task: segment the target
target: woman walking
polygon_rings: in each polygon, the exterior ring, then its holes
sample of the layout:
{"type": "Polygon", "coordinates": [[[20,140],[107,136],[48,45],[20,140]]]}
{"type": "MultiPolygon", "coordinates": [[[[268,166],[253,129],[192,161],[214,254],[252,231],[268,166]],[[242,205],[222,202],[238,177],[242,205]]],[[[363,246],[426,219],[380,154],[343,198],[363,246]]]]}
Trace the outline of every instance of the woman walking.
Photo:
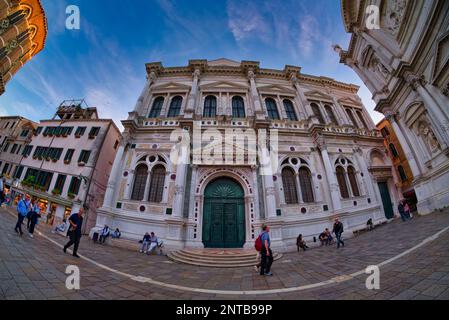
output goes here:
{"type": "Polygon", "coordinates": [[[29,231],[29,235],[32,239],[34,237],[33,233],[34,233],[35,226],[37,225],[38,221],[39,218],[41,217],[40,212],[40,208],[36,200],[34,198],[32,202],[31,214],[30,225],[28,231],[29,231]]]}

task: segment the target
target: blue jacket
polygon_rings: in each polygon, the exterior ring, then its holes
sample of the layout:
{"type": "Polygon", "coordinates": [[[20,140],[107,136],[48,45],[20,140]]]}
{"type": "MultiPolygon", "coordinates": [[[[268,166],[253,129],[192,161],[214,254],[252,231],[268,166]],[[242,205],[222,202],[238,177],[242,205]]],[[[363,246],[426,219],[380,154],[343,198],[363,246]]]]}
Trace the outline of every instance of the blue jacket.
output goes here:
{"type": "Polygon", "coordinates": [[[17,210],[19,214],[25,217],[28,214],[30,206],[30,201],[27,201],[23,199],[19,201],[17,206],[17,210]]]}

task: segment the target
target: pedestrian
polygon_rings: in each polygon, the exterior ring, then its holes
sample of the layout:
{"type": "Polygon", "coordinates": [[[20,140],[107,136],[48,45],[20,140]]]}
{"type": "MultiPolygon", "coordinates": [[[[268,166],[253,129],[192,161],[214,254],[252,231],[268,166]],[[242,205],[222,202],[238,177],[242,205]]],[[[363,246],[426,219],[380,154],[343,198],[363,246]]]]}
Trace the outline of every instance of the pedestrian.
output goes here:
{"type": "Polygon", "coordinates": [[[407,219],[407,217],[405,213],[404,203],[403,200],[400,200],[398,206],[398,211],[401,217],[402,221],[404,221],[404,223],[407,219]]]}
{"type": "Polygon", "coordinates": [[[374,225],[371,217],[367,222],[366,224],[367,226],[367,231],[370,231],[374,229],[374,225]]]}
{"type": "Polygon", "coordinates": [[[72,214],[69,219],[69,223],[70,223],[68,234],[70,238],[70,241],[64,246],[63,251],[65,254],[67,249],[73,245],[74,245],[73,254],[73,256],[79,258],[78,254],[77,253],[82,233],[81,232],[82,225],[83,221],[84,208],[82,207],[81,207],[78,212],[77,214],[72,214]]]}
{"type": "Polygon", "coordinates": [[[157,247],[158,245],[158,241],[159,241],[154,232],[151,232],[150,241],[149,250],[148,248],[147,254],[151,254],[157,247]]]}
{"type": "Polygon", "coordinates": [[[18,204],[17,205],[18,219],[15,228],[15,232],[19,234],[21,236],[23,235],[22,226],[23,221],[26,216],[31,209],[30,204],[31,206],[30,198],[31,197],[27,194],[24,199],[19,200],[18,204]]]}
{"type": "Polygon", "coordinates": [[[33,234],[39,218],[41,217],[40,212],[40,208],[38,203],[36,202],[38,201],[34,201],[34,203],[32,206],[31,210],[32,214],[31,213],[30,225],[28,229],[30,237],[33,238],[34,236],[33,234]]]}
{"type": "Polygon", "coordinates": [[[297,236],[297,251],[299,252],[300,247],[304,251],[309,248],[306,244],[305,240],[303,238],[302,234],[299,234],[298,238],[297,236]]]}
{"type": "Polygon", "coordinates": [[[142,244],[140,251],[140,253],[147,253],[148,248],[151,242],[151,237],[149,233],[147,232],[146,232],[141,242],[142,244]]]}
{"type": "Polygon", "coordinates": [[[110,234],[110,230],[108,226],[106,225],[105,225],[100,235],[99,242],[101,244],[103,243],[104,244],[107,238],[110,234]]]}
{"type": "Polygon", "coordinates": [[[264,224],[262,227],[262,232],[261,239],[262,243],[261,256],[261,260],[260,275],[271,276],[273,275],[271,271],[270,272],[273,261],[273,255],[272,251],[270,247],[271,246],[271,242],[269,234],[269,230],[270,230],[269,226],[264,224]]]}
{"type": "Polygon", "coordinates": [[[406,216],[409,221],[412,217],[411,211],[407,201],[404,198],[404,208],[405,216],[406,216]]]}
{"type": "Polygon", "coordinates": [[[336,218],[333,227],[333,233],[335,233],[337,241],[337,248],[339,248],[341,243],[344,247],[344,243],[342,239],[341,238],[343,232],[344,232],[343,228],[343,224],[340,222],[338,218],[336,218]]]}
{"type": "Polygon", "coordinates": [[[31,219],[33,215],[33,210],[32,210],[34,207],[36,203],[36,199],[34,197],[31,199],[30,208],[29,212],[28,212],[26,217],[27,219],[27,230],[29,230],[30,229],[31,219]]]}
{"type": "Polygon", "coordinates": [[[2,177],[0,177],[0,208],[2,205],[4,201],[5,203],[6,197],[4,184],[4,178],[2,177]]]}

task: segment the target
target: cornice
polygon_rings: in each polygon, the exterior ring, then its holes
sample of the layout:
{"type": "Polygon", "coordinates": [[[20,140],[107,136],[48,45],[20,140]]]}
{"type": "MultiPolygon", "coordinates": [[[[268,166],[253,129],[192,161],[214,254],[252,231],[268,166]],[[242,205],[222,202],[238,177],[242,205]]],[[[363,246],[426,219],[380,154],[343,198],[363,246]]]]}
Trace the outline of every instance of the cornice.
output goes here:
{"type": "Polygon", "coordinates": [[[192,77],[192,72],[195,68],[199,68],[202,76],[206,75],[227,76],[240,76],[247,78],[248,72],[251,71],[255,74],[257,78],[266,78],[290,81],[293,74],[301,82],[305,83],[331,87],[352,93],[357,93],[360,87],[354,84],[344,83],[325,76],[317,76],[300,73],[301,67],[287,65],[283,70],[263,68],[260,69],[259,62],[251,61],[242,61],[239,66],[229,66],[225,65],[219,66],[208,66],[206,60],[190,60],[188,66],[172,67],[163,67],[161,62],[146,63],[146,68],[148,76],[155,75],[158,77],[192,77]]]}

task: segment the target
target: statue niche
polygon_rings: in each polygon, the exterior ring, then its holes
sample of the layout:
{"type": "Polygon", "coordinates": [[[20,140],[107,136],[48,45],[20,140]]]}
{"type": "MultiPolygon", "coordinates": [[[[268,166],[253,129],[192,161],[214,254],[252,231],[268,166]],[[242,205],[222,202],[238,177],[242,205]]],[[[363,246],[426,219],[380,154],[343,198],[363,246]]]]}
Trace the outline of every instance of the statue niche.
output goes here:
{"type": "Polygon", "coordinates": [[[417,132],[418,136],[422,139],[423,142],[430,154],[432,154],[440,150],[440,145],[429,123],[424,119],[422,119],[419,123],[417,128],[417,132]]]}

